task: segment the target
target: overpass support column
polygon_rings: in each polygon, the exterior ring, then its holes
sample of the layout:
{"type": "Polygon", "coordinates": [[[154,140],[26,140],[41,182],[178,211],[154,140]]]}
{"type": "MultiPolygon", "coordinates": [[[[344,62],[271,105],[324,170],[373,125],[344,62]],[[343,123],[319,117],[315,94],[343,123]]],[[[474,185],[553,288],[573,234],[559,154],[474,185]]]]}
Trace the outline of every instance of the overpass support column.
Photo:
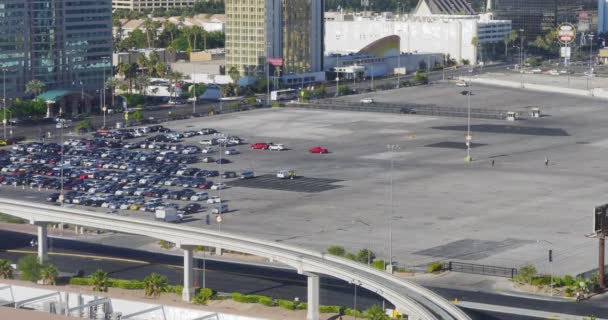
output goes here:
{"type": "Polygon", "coordinates": [[[307,320],[319,320],[319,276],[316,274],[306,273],[307,277],[307,320]]]}
{"type": "Polygon", "coordinates": [[[182,296],[182,300],[189,302],[193,299],[194,295],[193,276],[193,246],[180,245],[180,247],[184,252],[184,269],[183,267],[184,276],[182,296]]]}
{"type": "Polygon", "coordinates": [[[45,262],[47,259],[48,242],[47,241],[48,237],[47,228],[47,224],[45,223],[34,223],[37,227],[37,232],[38,240],[37,238],[38,250],[38,258],[41,263],[45,262]]]}

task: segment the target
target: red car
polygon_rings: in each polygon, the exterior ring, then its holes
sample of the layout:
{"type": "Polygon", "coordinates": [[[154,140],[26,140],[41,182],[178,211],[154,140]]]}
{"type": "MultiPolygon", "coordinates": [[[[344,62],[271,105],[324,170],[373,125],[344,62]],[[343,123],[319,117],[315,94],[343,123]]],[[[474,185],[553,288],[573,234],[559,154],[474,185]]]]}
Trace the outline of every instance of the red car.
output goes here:
{"type": "Polygon", "coordinates": [[[257,149],[266,150],[268,149],[270,145],[267,143],[258,143],[260,142],[251,144],[251,148],[253,149],[257,149]]]}
{"type": "Polygon", "coordinates": [[[328,153],[328,149],[323,147],[317,146],[319,147],[314,147],[309,150],[311,154],[312,153],[320,153],[318,154],[328,153]]]}

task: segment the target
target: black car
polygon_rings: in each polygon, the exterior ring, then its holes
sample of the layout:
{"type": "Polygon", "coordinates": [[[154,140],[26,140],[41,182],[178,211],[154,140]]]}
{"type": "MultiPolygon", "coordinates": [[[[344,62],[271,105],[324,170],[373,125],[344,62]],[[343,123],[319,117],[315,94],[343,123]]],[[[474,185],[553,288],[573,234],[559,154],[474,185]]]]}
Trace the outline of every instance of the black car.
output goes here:
{"type": "Polygon", "coordinates": [[[208,177],[215,177],[219,176],[219,171],[215,170],[211,170],[207,171],[205,176],[208,177]]]}
{"type": "Polygon", "coordinates": [[[200,211],[202,207],[200,204],[196,203],[190,203],[182,208],[180,211],[181,211],[185,214],[192,214],[196,213],[200,211]]]}
{"type": "Polygon", "coordinates": [[[230,171],[226,171],[222,174],[222,178],[227,179],[234,178],[238,177],[237,176],[236,172],[230,171]]]}
{"type": "Polygon", "coordinates": [[[60,193],[54,193],[50,195],[46,198],[47,203],[48,202],[56,202],[58,199],[60,195],[60,193]]]}
{"type": "Polygon", "coordinates": [[[227,164],[232,162],[229,159],[223,158],[221,159],[216,160],[216,163],[219,164],[227,164]]]}

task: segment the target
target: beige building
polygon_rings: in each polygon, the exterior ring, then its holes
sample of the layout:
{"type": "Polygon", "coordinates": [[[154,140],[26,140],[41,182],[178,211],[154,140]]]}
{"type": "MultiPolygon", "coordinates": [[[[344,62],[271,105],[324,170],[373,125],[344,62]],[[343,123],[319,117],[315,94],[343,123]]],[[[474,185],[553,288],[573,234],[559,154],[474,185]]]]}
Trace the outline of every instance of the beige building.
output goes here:
{"type": "Polygon", "coordinates": [[[164,9],[176,7],[186,7],[195,5],[195,0],[112,0],[112,9],[121,9],[134,10],[138,11],[150,9],[164,9]]]}
{"type": "Polygon", "coordinates": [[[275,66],[273,72],[281,75],[314,73],[323,71],[323,0],[225,0],[226,20],[225,32],[226,36],[226,66],[229,71],[233,66],[238,70],[241,76],[263,76],[266,72],[266,64],[267,58],[272,58],[275,66]]]}

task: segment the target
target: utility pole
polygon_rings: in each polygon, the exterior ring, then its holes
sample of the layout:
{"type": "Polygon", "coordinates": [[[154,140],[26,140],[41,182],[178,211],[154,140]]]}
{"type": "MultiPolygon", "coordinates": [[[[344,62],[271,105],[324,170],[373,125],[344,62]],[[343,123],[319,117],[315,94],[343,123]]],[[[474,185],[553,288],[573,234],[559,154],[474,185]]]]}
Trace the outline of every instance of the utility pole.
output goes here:
{"type": "Polygon", "coordinates": [[[520,31],[520,83],[522,88],[524,87],[523,76],[524,57],[523,56],[523,34],[524,30],[522,29],[518,30],[520,31]]]}
{"type": "Polygon", "coordinates": [[[196,73],[196,63],[194,66],[194,71],[192,75],[193,85],[193,114],[196,114],[196,102],[197,98],[196,91],[196,83],[195,79],[196,73]]]}
{"type": "Polygon", "coordinates": [[[4,139],[6,142],[7,137],[6,136],[6,127],[7,123],[6,112],[6,69],[3,69],[3,104],[2,102],[3,108],[3,123],[4,139]]]}
{"type": "Polygon", "coordinates": [[[589,36],[590,46],[589,65],[589,73],[587,77],[587,90],[590,90],[590,82],[593,72],[592,50],[593,46],[593,39],[594,35],[589,33],[588,38],[589,36]]]}
{"type": "Polygon", "coordinates": [[[336,97],[339,96],[339,54],[337,54],[336,57],[336,69],[335,67],[336,75],[336,91],[335,95],[336,97]]]}
{"type": "Polygon", "coordinates": [[[396,88],[399,89],[400,87],[400,71],[401,73],[400,64],[400,60],[401,52],[399,52],[398,55],[398,60],[397,77],[397,83],[396,88]]]}
{"type": "Polygon", "coordinates": [[[393,264],[392,241],[392,217],[394,213],[393,193],[394,187],[393,179],[394,163],[394,159],[395,151],[400,149],[400,145],[394,145],[388,144],[387,148],[390,152],[390,198],[389,202],[390,208],[390,213],[388,219],[388,223],[389,231],[388,229],[389,251],[389,262],[388,271],[393,274],[393,264]]]}
{"type": "Polygon", "coordinates": [[[599,243],[598,267],[598,279],[599,287],[603,289],[605,288],[605,283],[604,268],[605,262],[604,264],[605,258],[605,235],[603,231],[602,229],[602,231],[598,233],[599,243]]]}
{"type": "Polygon", "coordinates": [[[469,79],[468,92],[467,96],[468,96],[467,118],[467,135],[465,138],[465,143],[467,147],[467,155],[465,159],[466,162],[471,162],[472,160],[470,152],[471,148],[471,142],[472,138],[471,131],[471,94],[472,78],[471,80],[472,74],[473,69],[469,69],[469,79]]]}

